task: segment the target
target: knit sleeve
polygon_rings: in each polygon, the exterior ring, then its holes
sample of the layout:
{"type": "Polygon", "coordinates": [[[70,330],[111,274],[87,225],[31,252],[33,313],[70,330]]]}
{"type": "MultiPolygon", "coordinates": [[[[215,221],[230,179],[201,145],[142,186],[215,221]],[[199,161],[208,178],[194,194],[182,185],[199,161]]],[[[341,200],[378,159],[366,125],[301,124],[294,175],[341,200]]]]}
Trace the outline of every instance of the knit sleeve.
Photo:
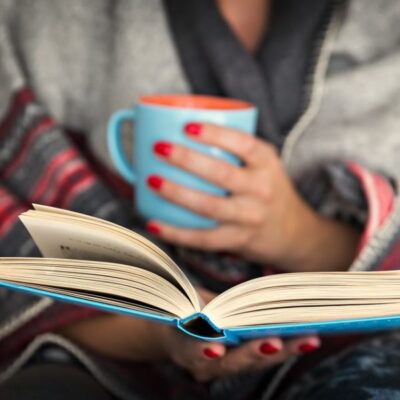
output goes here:
{"type": "Polygon", "coordinates": [[[400,201],[395,177],[391,177],[355,162],[343,162],[337,161],[324,164],[305,175],[299,184],[300,192],[314,209],[321,214],[353,225],[359,228],[361,234],[359,243],[353,263],[349,266],[350,270],[382,270],[399,268],[400,264],[400,201]]]}
{"type": "MultiPolygon", "coordinates": [[[[38,251],[17,217],[34,202],[73,210],[107,219],[122,225],[128,225],[131,218],[129,210],[99,177],[77,147],[68,138],[63,129],[41,103],[31,88],[29,77],[25,76],[24,69],[20,64],[8,32],[8,22],[0,11],[0,180],[0,256],[39,256],[38,251]]],[[[0,341],[15,335],[28,340],[39,333],[56,329],[62,325],[84,318],[97,312],[80,307],[55,303],[50,300],[0,289],[0,341]],[[28,336],[20,333],[21,328],[30,333],[28,336]],[[36,323],[39,317],[46,322],[42,324],[36,323]],[[49,314],[58,316],[50,319],[49,314]]],[[[0,7],[5,4],[4,0],[0,0],[0,7]]]]}
{"type": "Polygon", "coordinates": [[[354,162],[349,162],[346,166],[349,172],[353,174],[359,182],[366,200],[367,206],[367,212],[359,245],[355,259],[350,269],[355,270],[387,270],[400,268],[400,201],[397,184],[394,178],[388,177],[383,174],[368,169],[354,162]]]}

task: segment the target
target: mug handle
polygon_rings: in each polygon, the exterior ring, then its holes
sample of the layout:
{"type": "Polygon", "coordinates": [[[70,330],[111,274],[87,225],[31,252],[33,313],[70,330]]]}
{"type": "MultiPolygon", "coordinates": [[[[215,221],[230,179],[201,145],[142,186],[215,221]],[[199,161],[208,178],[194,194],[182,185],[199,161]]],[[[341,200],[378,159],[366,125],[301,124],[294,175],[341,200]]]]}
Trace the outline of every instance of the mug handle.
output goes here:
{"type": "Polygon", "coordinates": [[[114,112],[109,121],[108,126],[107,139],[108,147],[111,158],[117,169],[125,180],[132,184],[136,183],[137,177],[132,165],[131,165],[126,156],[122,145],[121,136],[122,131],[121,128],[123,123],[127,121],[135,122],[136,114],[134,110],[130,109],[125,109],[114,112]]]}

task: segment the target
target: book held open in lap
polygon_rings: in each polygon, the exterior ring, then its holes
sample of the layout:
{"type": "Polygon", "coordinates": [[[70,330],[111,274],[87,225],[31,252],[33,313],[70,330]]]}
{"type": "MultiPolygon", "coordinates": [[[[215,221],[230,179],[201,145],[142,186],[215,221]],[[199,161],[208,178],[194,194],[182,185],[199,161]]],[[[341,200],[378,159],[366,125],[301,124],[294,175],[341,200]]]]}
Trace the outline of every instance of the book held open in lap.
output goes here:
{"type": "Polygon", "coordinates": [[[382,272],[328,272],[280,274],[258,278],[240,284],[224,292],[205,305],[189,280],[169,256],[153,243],[142,236],[118,225],[92,217],[64,210],[38,205],[24,213],[20,217],[45,258],[0,258],[0,286],[109,311],[176,325],[181,331],[198,338],[233,343],[252,338],[276,335],[285,336],[321,333],[356,332],[370,330],[379,330],[400,327],[400,271],[382,272]]]}

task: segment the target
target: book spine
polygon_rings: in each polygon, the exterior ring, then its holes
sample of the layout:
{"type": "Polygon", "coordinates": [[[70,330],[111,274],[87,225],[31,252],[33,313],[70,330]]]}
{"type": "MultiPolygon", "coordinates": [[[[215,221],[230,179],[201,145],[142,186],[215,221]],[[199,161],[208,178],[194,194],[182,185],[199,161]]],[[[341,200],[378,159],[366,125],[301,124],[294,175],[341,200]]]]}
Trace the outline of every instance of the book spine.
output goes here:
{"type": "Polygon", "coordinates": [[[233,334],[221,329],[212,322],[208,316],[202,313],[195,313],[190,316],[183,319],[177,321],[177,328],[181,331],[190,336],[196,339],[206,341],[221,342],[228,345],[234,345],[240,342],[239,338],[233,334]]]}

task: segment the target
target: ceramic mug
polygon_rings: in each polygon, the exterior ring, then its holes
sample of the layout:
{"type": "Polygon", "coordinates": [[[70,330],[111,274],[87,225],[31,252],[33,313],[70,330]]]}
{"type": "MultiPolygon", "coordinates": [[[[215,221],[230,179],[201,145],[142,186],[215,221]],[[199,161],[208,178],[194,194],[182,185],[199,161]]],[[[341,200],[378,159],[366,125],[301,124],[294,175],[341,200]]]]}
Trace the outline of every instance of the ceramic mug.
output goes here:
{"type": "Polygon", "coordinates": [[[111,117],[108,126],[108,146],[111,157],[117,169],[124,178],[135,187],[135,205],[140,214],[147,219],[157,220],[180,227],[195,228],[210,228],[216,226],[217,222],[194,213],[187,209],[167,201],[160,197],[147,186],[147,178],[151,175],[155,174],[190,188],[221,196],[227,195],[226,191],[196,176],[168,164],[156,156],[153,149],[155,143],[161,141],[179,144],[239,166],[240,161],[230,153],[218,148],[201,144],[191,139],[184,132],[185,125],[190,122],[209,122],[233,128],[253,135],[256,129],[257,111],[252,104],[239,100],[209,96],[195,95],[152,95],[141,97],[138,102],[133,108],[116,111],[111,117]],[[123,149],[121,137],[122,126],[127,120],[134,124],[133,157],[133,165],[128,161],[123,149]]]}

